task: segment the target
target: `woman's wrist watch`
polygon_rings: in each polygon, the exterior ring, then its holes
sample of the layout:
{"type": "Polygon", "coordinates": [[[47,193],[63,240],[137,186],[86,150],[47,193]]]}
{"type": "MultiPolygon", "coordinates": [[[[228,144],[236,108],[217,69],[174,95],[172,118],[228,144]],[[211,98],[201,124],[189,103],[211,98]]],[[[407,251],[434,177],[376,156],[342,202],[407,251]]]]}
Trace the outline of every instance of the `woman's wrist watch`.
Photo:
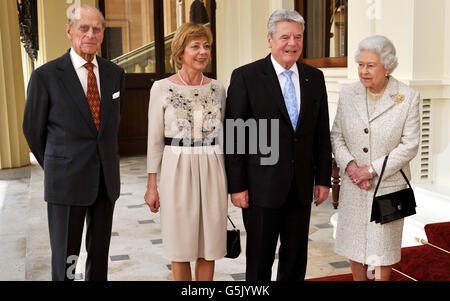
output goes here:
{"type": "Polygon", "coordinates": [[[371,180],[374,176],[374,170],[372,166],[373,165],[370,165],[368,171],[371,177],[371,180]]]}

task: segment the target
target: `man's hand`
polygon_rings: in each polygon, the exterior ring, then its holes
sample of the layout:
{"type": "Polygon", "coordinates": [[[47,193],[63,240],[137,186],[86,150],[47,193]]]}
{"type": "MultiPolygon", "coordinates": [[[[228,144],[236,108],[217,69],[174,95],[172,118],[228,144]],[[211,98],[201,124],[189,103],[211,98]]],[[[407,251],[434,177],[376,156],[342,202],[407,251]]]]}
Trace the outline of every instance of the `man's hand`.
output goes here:
{"type": "Polygon", "coordinates": [[[325,186],[317,185],[319,186],[315,186],[314,195],[315,202],[314,202],[317,207],[319,205],[328,198],[330,188],[326,186],[325,186]]]}
{"type": "Polygon", "coordinates": [[[237,193],[232,193],[231,196],[231,200],[234,205],[239,208],[248,208],[249,206],[248,190],[245,190],[245,191],[237,193]]]}

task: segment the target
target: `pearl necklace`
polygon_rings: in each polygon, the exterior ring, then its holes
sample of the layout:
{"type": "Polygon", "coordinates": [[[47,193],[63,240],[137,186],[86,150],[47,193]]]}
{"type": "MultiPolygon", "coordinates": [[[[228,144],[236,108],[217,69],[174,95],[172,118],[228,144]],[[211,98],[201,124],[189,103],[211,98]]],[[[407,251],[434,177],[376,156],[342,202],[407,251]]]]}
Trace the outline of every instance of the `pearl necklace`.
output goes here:
{"type": "Polygon", "coordinates": [[[367,94],[368,98],[372,101],[376,101],[375,102],[381,99],[384,94],[386,86],[380,93],[375,93],[371,92],[368,88],[367,90],[367,94]]]}
{"type": "MultiPolygon", "coordinates": [[[[180,71],[178,71],[178,75],[180,79],[185,86],[189,86],[183,79],[180,73],[180,71]]],[[[200,86],[201,86],[203,85],[204,77],[203,73],[201,73],[202,77],[201,79],[200,86]]]]}

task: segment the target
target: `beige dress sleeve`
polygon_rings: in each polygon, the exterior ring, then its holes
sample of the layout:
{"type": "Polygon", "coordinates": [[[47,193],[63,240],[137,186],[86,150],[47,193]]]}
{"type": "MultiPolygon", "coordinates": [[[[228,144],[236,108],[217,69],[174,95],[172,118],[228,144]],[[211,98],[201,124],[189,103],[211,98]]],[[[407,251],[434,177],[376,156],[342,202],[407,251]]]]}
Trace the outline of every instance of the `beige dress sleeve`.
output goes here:
{"type": "MultiPolygon", "coordinates": [[[[219,134],[220,154],[224,155],[223,154],[223,153],[225,142],[224,130],[225,124],[225,120],[226,100],[226,91],[224,87],[220,82],[216,81],[220,88],[220,92],[219,96],[221,105],[220,111],[221,113],[221,117],[220,122],[221,120],[221,125],[219,134]]],[[[223,165],[223,167],[225,163],[223,161],[223,165]]],[[[223,160],[223,156],[222,159],[223,160]]]]}
{"type": "Polygon", "coordinates": [[[226,92],[225,88],[222,84],[218,82],[220,85],[221,93],[220,97],[221,101],[221,118],[222,124],[224,121],[226,106],[226,92]]]}
{"type": "Polygon", "coordinates": [[[165,107],[164,105],[166,97],[163,94],[159,81],[156,81],[153,85],[150,92],[150,96],[148,116],[148,136],[147,159],[147,173],[160,173],[161,169],[161,164],[165,145],[164,142],[164,131],[165,133],[164,114],[165,107]]]}

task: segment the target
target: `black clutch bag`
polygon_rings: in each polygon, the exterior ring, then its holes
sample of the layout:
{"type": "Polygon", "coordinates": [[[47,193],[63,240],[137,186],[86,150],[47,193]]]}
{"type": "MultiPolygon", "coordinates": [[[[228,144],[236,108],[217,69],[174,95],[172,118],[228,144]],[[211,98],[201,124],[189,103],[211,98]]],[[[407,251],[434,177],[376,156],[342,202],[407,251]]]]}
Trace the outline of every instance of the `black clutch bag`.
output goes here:
{"type": "Polygon", "coordinates": [[[224,257],[229,258],[233,259],[236,258],[240,255],[241,251],[240,236],[240,230],[236,228],[229,216],[227,216],[228,220],[229,220],[233,227],[233,229],[231,230],[227,230],[227,253],[224,257]]]}
{"type": "Polygon", "coordinates": [[[388,160],[388,156],[385,157],[382,169],[374,194],[370,221],[374,221],[377,223],[384,224],[416,214],[416,204],[414,194],[410,184],[406,176],[402,170],[400,171],[408,186],[408,188],[395,192],[379,196],[376,196],[388,160]]]}

